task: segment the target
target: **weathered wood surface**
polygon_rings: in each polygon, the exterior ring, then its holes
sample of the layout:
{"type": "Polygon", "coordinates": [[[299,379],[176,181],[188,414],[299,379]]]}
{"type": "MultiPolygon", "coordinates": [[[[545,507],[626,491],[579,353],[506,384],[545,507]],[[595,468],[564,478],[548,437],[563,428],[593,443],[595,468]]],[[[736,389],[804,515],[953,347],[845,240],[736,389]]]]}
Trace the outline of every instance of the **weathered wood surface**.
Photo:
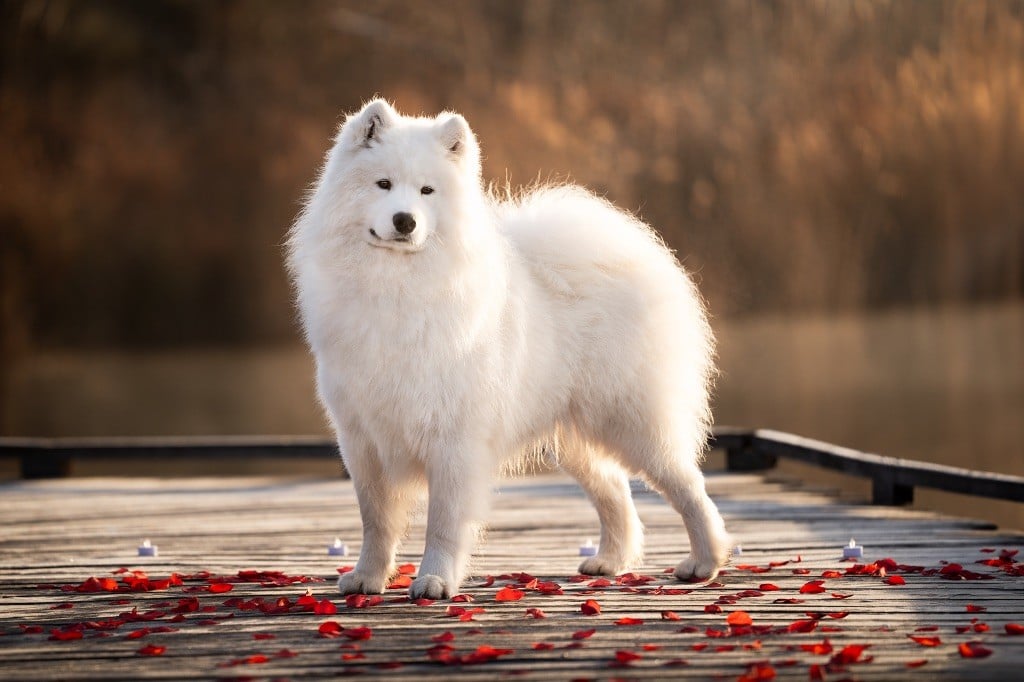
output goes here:
{"type": "MultiPolygon", "coordinates": [[[[1016,679],[1024,663],[1024,636],[1007,635],[1004,625],[1024,622],[1024,581],[1020,555],[1008,561],[1008,570],[976,563],[1024,545],[1022,534],[922,512],[845,504],[828,496],[751,474],[710,475],[709,487],[744,551],[714,586],[679,585],[662,571],[679,561],[687,543],[678,517],[657,497],[638,488],[635,497],[648,532],[646,564],[637,571],[655,578],[647,585],[589,588],[587,582],[573,582],[579,543],[598,534],[596,516],[577,487],[565,478],[543,476],[504,483],[496,500],[488,532],[465,590],[474,603],[391,604],[404,593],[391,589],[382,605],[351,609],[334,592],[335,568],[355,561],[328,557],[324,546],[337,535],[358,551],[359,521],[351,484],[345,481],[262,479],[70,479],[6,484],[0,490],[0,680],[295,678],[361,674],[389,679],[459,676],[464,678],[591,679],[739,678],[761,662],[780,678],[807,679],[816,664],[827,679],[1016,679]],[[115,593],[62,591],[91,577],[105,578],[121,567],[146,570],[152,579],[204,571],[229,577],[249,568],[326,580],[273,587],[235,581],[228,593],[210,594],[207,581],[196,578],[163,591],[115,593]],[[890,557],[903,564],[940,569],[947,560],[992,580],[953,580],[917,572],[899,573],[906,585],[889,585],[879,575],[827,578],[821,594],[801,594],[800,588],[830,570],[844,572],[853,564],[840,561],[840,549],[852,536],[865,546],[867,562],[890,557]],[[224,604],[232,598],[296,601],[308,589],[339,607],[335,615],[316,615],[296,607],[275,616],[224,604]],[[495,602],[496,591],[516,578],[501,578],[483,588],[483,577],[520,572],[560,584],[564,595],[546,595],[527,588],[521,601],[495,602]],[[430,660],[427,652],[446,631],[455,655],[469,654],[484,646],[513,651],[488,662],[453,666],[430,660]],[[331,619],[345,628],[370,627],[370,639],[323,638],[317,628],[331,619]],[[743,633],[726,625],[728,613],[743,610],[768,631],[743,633]],[[847,645],[869,645],[855,664],[827,666],[847,645]],[[957,649],[961,642],[980,642],[994,653],[985,658],[963,658],[957,649]],[[485,609],[467,623],[445,614],[448,606],[485,609]],[[161,548],[159,558],[142,559],[135,549],[146,536],[161,548]],[[191,597],[207,608],[173,620],[181,600],[191,597]],[[164,614],[153,620],[117,624],[132,609],[164,614]],[[588,617],[579,610],[586,598],[600,602],[602,613],[588,617]],[[641,656],[624,667],[611,667],[618,651],[641,656]],[[83,639],[51,641],[51,631],[74,632],[78,627],[83,639]],[[940,645],[925,648],[907,636],[939,637],[940,645]],[[146,644],[167,648],[159,657],[138,655],[146,644]],[[830,653],[804,651],[800,645],[823,644],[827,637],[830,653]],[[745,567],[789,561],[759,574],[745,567]],[[803,620],[811,632],[789,632],[786,626],[803,620]],[[685,594],[658,594],[656,587],[693,590],[685,594]],[[543,609],[546,619],[528,617],[529,608],[543,609]],[[574,640],[572,633],[592,629],[591,638],[574,640]],[[163,626],[175,631],[127,635],[163,626]],[[643,624],[616,625],[621,618],[641,619],[643,624]],[[752,589],[731,605],[721,600],[752,589]],[[664,611],[674,612],[680,620],[663,620],[664,611]]],[[[421,517],[414,525],[399,559],[417,563],[424,533],[421,517]]]]}

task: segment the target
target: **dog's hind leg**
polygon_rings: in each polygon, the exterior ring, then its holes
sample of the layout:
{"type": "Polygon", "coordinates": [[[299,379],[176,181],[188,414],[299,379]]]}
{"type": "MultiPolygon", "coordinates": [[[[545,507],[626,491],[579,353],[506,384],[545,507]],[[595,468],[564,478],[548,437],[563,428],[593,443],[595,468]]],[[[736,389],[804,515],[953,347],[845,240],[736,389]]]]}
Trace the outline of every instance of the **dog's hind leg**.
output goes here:
{"type": "Polygon", "coordinates": [[[649,437],[632,438],[620,444],[622,456],[627,465],[635,467],[682,517],[689,537],[690,555],[678,564],[673,572],[679,580],[710,580],[718,574],[719,569],[727,563],[733,544],[717,507],[706,493],[703,474],[698,465],[697,453],[685,450],[686,439],[663,439],[653,435],[649,437]]]}
{"type": "Polygon", "coordinates": [[[634,505],[627,473],[618,462],[610,459],[602,452],[589,444],[574,442],[559,454],[559,464],[561,468],[575,478],[595,507],[601,523],[600,543],[597,555],[585,559],[579,567],[579,573],[591,575],[613,575],[624,571],[642,557],[643,529],[634,505]]]}

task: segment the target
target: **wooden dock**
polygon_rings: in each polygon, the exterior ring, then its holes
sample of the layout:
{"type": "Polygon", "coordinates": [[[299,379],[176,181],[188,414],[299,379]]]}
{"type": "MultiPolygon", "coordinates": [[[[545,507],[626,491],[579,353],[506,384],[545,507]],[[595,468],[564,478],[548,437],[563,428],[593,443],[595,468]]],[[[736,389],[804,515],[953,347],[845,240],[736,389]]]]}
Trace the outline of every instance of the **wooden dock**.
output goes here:
{"type": "MultiPolygon", "coordinates": [[[[633,574],[603,582],[575,576],[580,542],[598,535],[596,515],[574,483],[554,475],[503,482],[463,601],[411,604],[400,587],[386,592],[382,602],[340,598],[333,589],[338,567],[352,565],[355,557],[329,558],[325,547],[337,535],[358,552],[360,520],[349,481],[269,478],[141,479],[71,479],[13,482],[0,488],[0,680],[287,679],[357,675],[395,680],[431,677],[558,679],[898,679],[1017,680],[1024,665],[1024,572],[1024,534],[918,511],[855,504],[754,473],[709,475],[709,488],[743,550],[717,582],[705,586],[679,584],[663,571],[680,559],[687,543],[679,519],[659,498],[638,486],[634,497],[648,533],[646,563],[633,574]],[[861,564],[840,560],[841,548],[853,536],[866,550],[861,564]],[[137,557],[137,548],[145,537],[160,547],[158,558],[137,557]],[[592,616],[582,612],[589,599],[597,605],[592,616]]],[[[399,558],[417,564],[424,533],[419,518],[399,558]]]]}

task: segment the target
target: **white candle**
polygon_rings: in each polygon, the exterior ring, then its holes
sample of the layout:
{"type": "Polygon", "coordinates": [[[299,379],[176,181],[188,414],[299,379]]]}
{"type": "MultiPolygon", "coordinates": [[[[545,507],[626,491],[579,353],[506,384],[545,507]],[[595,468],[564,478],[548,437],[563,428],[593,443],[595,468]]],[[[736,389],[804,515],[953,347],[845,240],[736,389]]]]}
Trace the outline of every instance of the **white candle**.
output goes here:
{"type": "Polygon", "coordinates": [[[849,544],[843,548],[843,559],[855,559],[863,557],[863,547],[856,545],[855,540],[851,538],[849,544]]]}
{"type": "Polygon", "coordinates": [[[347,556],[348,552],[347,546],[338,538],[336,537],[332,545],[328,545],[327,550],[328,555],[335,556],[347,556]]]}
{"type": "Polygon", "coordinates": [[[158,547],[152,544],[149,539],[145,539],[140,547],[138,547],[138,556],[158,556],[158,547]]]}
{"type": "Polygon", "coordinates": [[[592,540],[588,538],[583,545],[580,546],[579,551],[579,556],[595,556],[599,548],[593,544],[592,540]]]}

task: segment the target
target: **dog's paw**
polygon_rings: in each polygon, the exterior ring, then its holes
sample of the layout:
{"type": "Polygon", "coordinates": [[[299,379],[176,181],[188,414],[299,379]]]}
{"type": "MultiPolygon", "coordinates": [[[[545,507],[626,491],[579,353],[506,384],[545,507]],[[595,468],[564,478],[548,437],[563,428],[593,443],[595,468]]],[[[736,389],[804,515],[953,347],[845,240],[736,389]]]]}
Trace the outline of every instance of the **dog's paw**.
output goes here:
{"type": "Polygon", "coordinates": [[[353,594],[379,594],[383,592],[387,584],[387,576],[374,576],[353,570],[339,577],[338,582],[338,589],[340,593],[344,595],[353,594]]]}
{"type": "Polygon", "coordinates": [[[691,555],[678,564],[674,570],[674,574],[676,578],[682,581],[689,581],[700,582],[709,581],[715,578],[718,574],[719,570],[723,564],[713,559],[699,561],[691,555]]]}
{"type": "Polygon", "coordinates": [[[599,553],[598,555],[584,559],[578,569],[578,573],[586,575],[616,575],[625,570],[626,568],[625,562],[611,557],[602,557],[599,553]]]}
{"type": "Polygon", "coordinates": [[[451,594],[449,585],[440,576],[429,575],[421,575],[414,580],[409,589],[409,595],[411,599],[429,599],[433,600],[450,598],[451,594]]]}

